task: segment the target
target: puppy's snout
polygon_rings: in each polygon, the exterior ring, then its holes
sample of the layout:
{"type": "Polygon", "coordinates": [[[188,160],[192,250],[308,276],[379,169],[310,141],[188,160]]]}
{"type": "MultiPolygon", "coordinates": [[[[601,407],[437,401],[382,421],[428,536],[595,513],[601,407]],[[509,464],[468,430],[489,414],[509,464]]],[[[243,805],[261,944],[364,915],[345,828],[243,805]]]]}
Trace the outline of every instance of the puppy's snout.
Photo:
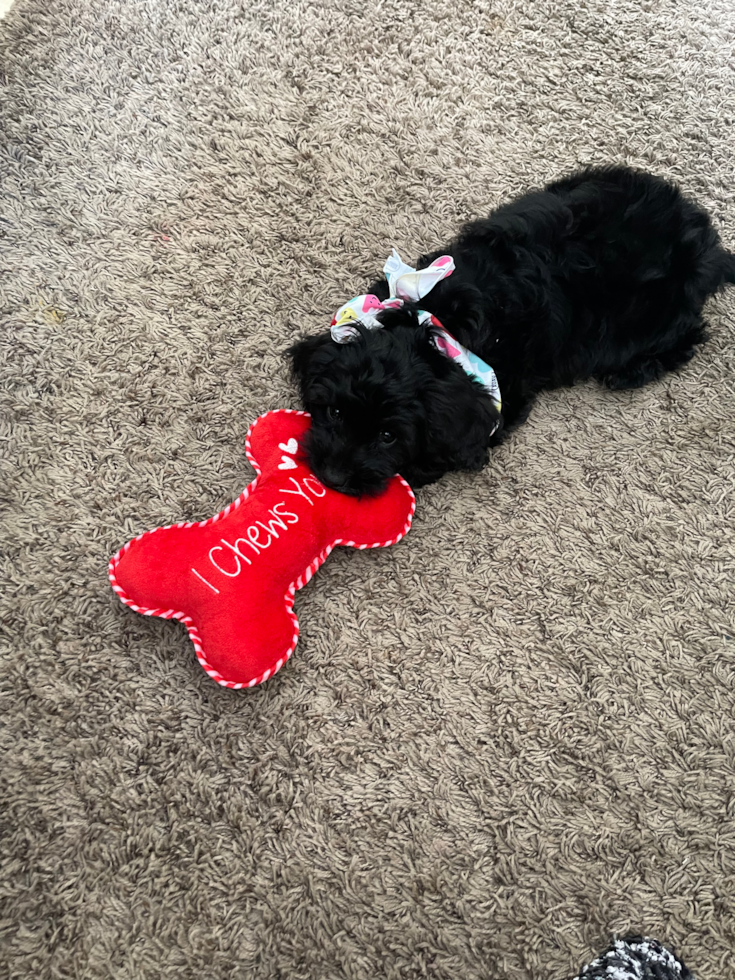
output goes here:
{"type": "Polygon", "coordinates": [[[343,492],[347,489],[347,485],[349,481],[349,475],[340,468],[332,464],[326,464],[318,468],[317,475],[323,484],[332,489],[343,492]]]}

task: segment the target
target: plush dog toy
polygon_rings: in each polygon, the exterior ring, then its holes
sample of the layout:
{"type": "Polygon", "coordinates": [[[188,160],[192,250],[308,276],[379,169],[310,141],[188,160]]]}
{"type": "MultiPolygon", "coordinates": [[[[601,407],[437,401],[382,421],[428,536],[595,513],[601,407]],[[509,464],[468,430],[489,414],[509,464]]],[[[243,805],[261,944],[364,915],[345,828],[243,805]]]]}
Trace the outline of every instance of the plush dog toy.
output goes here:
{"type": "Polygon", "coordinates": [[[395,475],[381,496],[357,498],[324,487],[308,468],[299,444],[311,422],[306,412],[279,410],[260,416],[247,432],[246,453],[258,476],[233,503],[216,515],[200,523],[182,523],[148,531],[128,543],[109,561],[109,575],[112,587],[123,602],[144,615],[180,620],[187,628],[201,666],[217,683],[230,688],[251,687],[268,679],[288,660],[298,640],[299,624],[293,609],[294,592],[305,585],[337,544],[363,549],[393,545],[409,531],[415,507],[415,496],[404,479],[395,475]]]}

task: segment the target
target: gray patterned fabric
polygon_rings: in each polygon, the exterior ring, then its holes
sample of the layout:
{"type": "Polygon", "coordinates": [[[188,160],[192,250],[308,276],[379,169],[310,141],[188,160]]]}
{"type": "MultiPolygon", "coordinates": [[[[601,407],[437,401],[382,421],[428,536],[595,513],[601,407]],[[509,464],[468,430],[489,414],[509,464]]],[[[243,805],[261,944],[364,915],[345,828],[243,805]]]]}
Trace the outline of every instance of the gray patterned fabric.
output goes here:
{"type": "Polygon", "coordinates": [[[302,638],[291,662],[260,690],[234,694],[206,678],[181,627],[136,616],[119,603],[106,581],[107,558],[131,537],[158,524],[206,518],[232,500],[252,477],[242,449],[249,423],[267,409],[299,406],[281,352],[298,333],[327,329],[334,309],[365,289],[394,245],[407,262],[447,241],[462,221],[582,163],[623,161],[676,179],[710,210],[735,248],[735,8],[730,0],[419,0],[19,0],[0,25],[0,367],[2,762],[0,977],[183,980],[436,978],[538,980],[570,975],[613,935],[644,931],[673,943],[700,977],[724,977],[735,946],[733,543],[733,290],[710,305],[712,340],[685,371],[639,392],[609,393],[592,384],[543,396],[529,421],[479,475],[454,475],[420,493],[415,526],[403,543],[379,553],[336,553],[297,599],[302,638]]]}
{"type": "Polygon", "coordinates": [[[655,940],[647,937],[615,941],[607,950],[583,969],[576,980],[694,980],[693,975],[675,955],[655,940]]]}

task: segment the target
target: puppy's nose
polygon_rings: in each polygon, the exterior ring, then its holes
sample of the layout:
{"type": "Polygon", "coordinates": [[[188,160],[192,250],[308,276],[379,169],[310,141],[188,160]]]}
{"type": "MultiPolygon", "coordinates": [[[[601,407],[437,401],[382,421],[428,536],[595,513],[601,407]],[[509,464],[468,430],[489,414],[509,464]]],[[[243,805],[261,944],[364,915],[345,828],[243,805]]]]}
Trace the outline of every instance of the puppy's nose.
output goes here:
{"type": "Polygon", "coordinates": [[[318,475],[321,482],[332,489],[339,491],[343,491],[348,483],[348,477],[346,473],[340,469],[332,465],[327,465],[322,467],[318,475]]]}

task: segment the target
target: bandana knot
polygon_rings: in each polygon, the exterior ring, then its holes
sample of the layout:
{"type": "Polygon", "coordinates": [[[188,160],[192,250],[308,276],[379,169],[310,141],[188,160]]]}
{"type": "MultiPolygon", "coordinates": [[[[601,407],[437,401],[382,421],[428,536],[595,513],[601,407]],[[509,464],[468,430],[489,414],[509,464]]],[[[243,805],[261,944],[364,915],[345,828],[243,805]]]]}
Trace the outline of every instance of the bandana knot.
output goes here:
{"type": "MultiPolygon", "coordinates": [[[[383,310],[400,309],[407,303],[417,303],[438,283],[454,272],[455,264],[452,256],[444,255],[434,260],[428,267],[418,270],[404,263],[394,247],[383,268],[389,287],[389,298],[383,301],[373,294],[363,294],[352,299],[339,308],[330,325],[331,336],[336,343],[344,344],[354,342],[361,335],[356,323],[370,330],[383,328],[378,316],[383,310]]],[[[501,410],[501,395],[496,375],[492,368],[478,356],[465,348],[445,329],[437,318],[427,311],[418,309],[419,324],[430,324],[431,341],[434,347],[461,367],[467,375],[477,381],[489,394],[496,409],[501,410]]]]}

